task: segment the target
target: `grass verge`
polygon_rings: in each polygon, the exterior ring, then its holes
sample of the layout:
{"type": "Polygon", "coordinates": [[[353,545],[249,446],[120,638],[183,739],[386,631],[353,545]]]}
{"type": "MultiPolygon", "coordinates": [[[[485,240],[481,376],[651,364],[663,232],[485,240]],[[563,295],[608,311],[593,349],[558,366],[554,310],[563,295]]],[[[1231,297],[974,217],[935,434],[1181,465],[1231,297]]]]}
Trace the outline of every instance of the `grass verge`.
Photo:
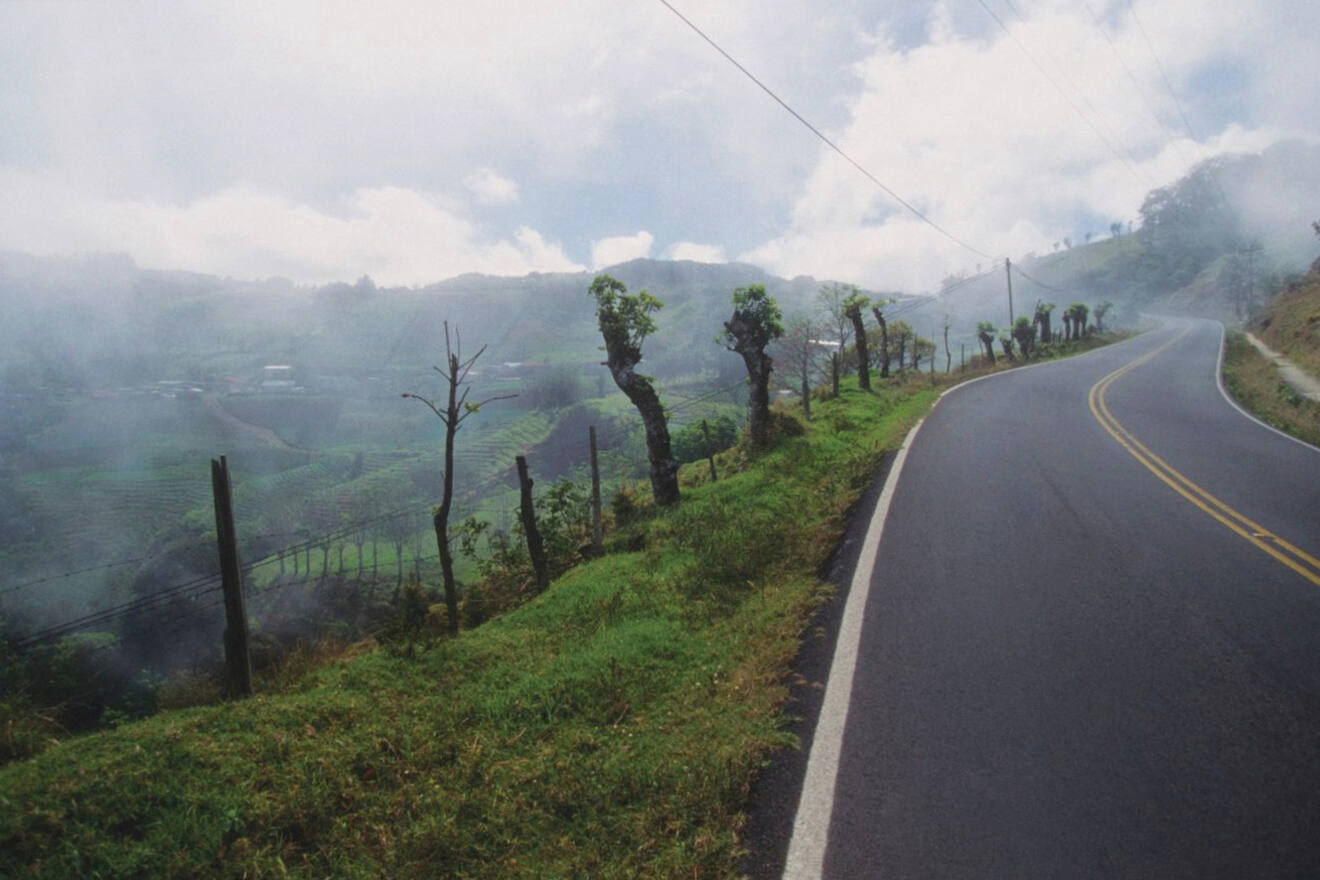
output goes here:
{"type": "Polygon", "coordinates": [[[1227,334],[1223,373],[1225,386],[1234,399],[1247,410],[1271,426],[1314,445],[1320,446],[1320,405],[1301,397],[1283,381],[1277,368],[1254,348],[1242,333],[1232,332],[1227,334]]]}

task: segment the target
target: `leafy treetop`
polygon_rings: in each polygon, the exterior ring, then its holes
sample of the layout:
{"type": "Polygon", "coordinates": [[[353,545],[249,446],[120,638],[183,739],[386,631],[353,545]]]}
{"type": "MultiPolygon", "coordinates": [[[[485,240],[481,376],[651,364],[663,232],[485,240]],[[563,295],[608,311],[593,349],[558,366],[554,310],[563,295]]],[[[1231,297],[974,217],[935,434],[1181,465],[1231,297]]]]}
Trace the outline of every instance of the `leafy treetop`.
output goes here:
{"type": "Polygon", "coordinates": [[[600,328],[609,348],[618,345],[633,355],[633,361],[640,360],[640,348],[645,338],[656,330],[656,324],[650,315],[664,306],[661,301],[644,290],[634,294],[627,294],[625,284],[606,274],[600,274],[593,280],[588,293],[595,298],[597,305],[596,312],[600,328]]]}
{"type": "Polygon", "coordinates": [[[843,306],[846,314],[860,313],[863,310],[870,307],[871,301],[867,296],[863,294],[855,287],[851,287],[851,292],[843,302],[843,306]]]}
{"type": "Polygon", "coordinates": [[[731,350],[740,351],[744,348],[761,351],[772,341],[783,336],[782,312],[776,301],[768,295],[763,284],[755,284],[748,287],[739,287],[734,290],[732,296],[734,307],[734,322],[748,333],[747,339],[736,338],[731,325],[726,323],[724,331],[718,340],[731,350]]]}

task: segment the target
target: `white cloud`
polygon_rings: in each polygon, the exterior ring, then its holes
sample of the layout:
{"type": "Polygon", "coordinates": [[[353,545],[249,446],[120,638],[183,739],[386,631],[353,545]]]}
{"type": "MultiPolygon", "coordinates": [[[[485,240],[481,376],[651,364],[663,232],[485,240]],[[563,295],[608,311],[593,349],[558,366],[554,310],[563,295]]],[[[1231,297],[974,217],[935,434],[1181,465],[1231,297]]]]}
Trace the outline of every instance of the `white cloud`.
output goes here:
{"type": "Polygon", "coordinates": [[[479,203],[486,205],[507,205],[518,201],[519,195],[518,183],[490,168],[481,168],[466,177],[463,182],[479,203]]]}
{"type": "Polygon", "coordinates": [[[616,236],[593,241],[591,245],[591,260],[593,269],[598,269],[635,259],[648,257],[654,238],[650,232],[643,230],[631,236],[616,236]]]}
{"type": "MultiPolygon", "coordinates": [[[[1007,17],[1016,41],[996,28],[968,35],[936,7],[927,44],[901,52],[882,40],[856,68],[863,85],[835,142],[940,227],[993,258],[1049,251],[1053,240],[1102,232],[1113,221],[1133,219],[1147,191],[1177,178],[1196,162],[1224,149],[1259,150],[1284,136],[1283,126],[1229,124],[1189,139],[1142,36],[1124,5],[1115,4],[1105,27],[1146,95],[1143,99],[1092,22],[1073,3],[1041,0],[1022,5],[1026,23],[1007,17]],[[1020,41],[1069,96],[1065,100],[1025,55],[1020,41]]],[[[970,271],[991,261],[934,230],[866,180],[837,155],[825,152],[798,192],[787,227],[740,256],[778,273],[852,278],[879,288],[929,289],[948,273],[970,271]]],[[[1194,0],[1145,0],[1137,5],[1171,79],[1178,84],[1188,105],[1215,101],[1213,89],[1193,94],[1189,82],[1197,77],[1246,75],[1238,71],[1217,73],[1229,45],[1232,57],[1270,53],[1260,24],[1243,27],[1252,10],[1238,6],[1211,11],[1194,0]]],[[[1278,1],[1258,0],[1249,7],[1278,7],[1278,1]]],[[[1300,63],[1320,74],[1314,57],[1300,63]]]]}
{"type": "Polygon", "coordinates": [[[518,276],[531,271],[579,271],[585,268],[568,258],[562,247],[528,226],[519,228],[510,239],[488,237],[455,205],[422,192],[394,187],[361,188],[329,211],[247,188],[233,188],[181,205],[141,199],[90,198],[74,187],[29,173],[0,170],[0,189],[15,195],[28,207],[21,220],[14,214],[0,213],[0,241],[5,247],[41,253],[81,251],[126,251],[144,265],[247,277],[278,275],[316,282],[350,279],[368,273],[381,284],[423,284],[469,271],[518,276]]]}
{"type": "Polygon", "coordinates": [[[670,247],[668,251],[668,258],[674,260],[687,260],[702,263],[722,263],[727,262],[725,251],[721,246],[688,242],[679,242],[670,247]]]}
{"type": "MultiPolygon", "coordinates": [[[[653,241],[605,238],[620,229],[642,229],[673,246],[666,254],[715,257],[689,248],[712,240],[786,275],[806,272],[887,287],[901,278],[922,286],[983,261],[925,228],[830,152],[660,5],[584,0],[568,5],[519,0],[437,6],[424,0],[386,0],[368,5],[331,0],[289,0],[276,4],[0,4],[0,167],[41,180],[40,194],[68,189],[59,205],[0,198],[0,245],[48,252],[85,247],[130,250],[145,265],[165,256],[250,277],[279,261],[321,275],[339,265],[385,277],[367,258],[379,255],[399,278],[502,266],[574,264],[567,250],[597,264],[650,252],[653,241]],[[478,226],[470,206],[505,206],[500,230],[478,226]],[[323,249],[287,234],[286,220],[305,235],[328,234],[335,244],[323,249]],[[431,208],[409,207],[398,193],[414,193],[431,208]],[[363,206],[363,193],[395,193],[363,206]],[[237,213],[254,222],[236,229],[237,213]]],[[[942,225],[989,253],[1038,249],[1133,216],[1146,189],[1170,181],[1217,145],[1265,143],[1283,133],[1318,133],[1320,4],[1285,0],[1132,0],[1196,131],[1188,136],[1125,0],[1089,0],[1139,86],[1135,86],[1077,0],[1015,0],[1027,24],[1005,13],[1005,22],[1121,151],[1116,158],[976,3],[788,0],[713,0],[685,11],[751,71],[888,184],[942,225]]]]}

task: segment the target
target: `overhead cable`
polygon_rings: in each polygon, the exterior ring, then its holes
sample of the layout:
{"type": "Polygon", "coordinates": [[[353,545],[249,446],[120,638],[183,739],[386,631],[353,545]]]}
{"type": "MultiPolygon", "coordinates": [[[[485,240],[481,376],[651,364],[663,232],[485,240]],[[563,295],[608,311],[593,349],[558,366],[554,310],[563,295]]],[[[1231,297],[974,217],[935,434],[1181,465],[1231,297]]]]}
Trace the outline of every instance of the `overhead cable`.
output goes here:
{"type": "Polygon", "coordinates": [[[881,181],[794,109],[696,25],[666,0],[657,0],[676,16],[813,134],[879,188],[923,222],[954,243],[980,256],[990,259],[996,258],[965,241],[940,225],[918,209],[881,181]]]}
{"type": "Polygon", "coordinates": [[[1132,161],[1124,157],[1113,143],[1078,106],[1057,81],[1043,66],[1012,31],[998,14],[994,12],[984,0],[976,0],[981,6],[1017,46],[1032,64],[1058,92],[1064,100],[1110,151],[1142,185],[1150,185],[1149,179],[1143,180],[1139,171],[1132,161]]]}

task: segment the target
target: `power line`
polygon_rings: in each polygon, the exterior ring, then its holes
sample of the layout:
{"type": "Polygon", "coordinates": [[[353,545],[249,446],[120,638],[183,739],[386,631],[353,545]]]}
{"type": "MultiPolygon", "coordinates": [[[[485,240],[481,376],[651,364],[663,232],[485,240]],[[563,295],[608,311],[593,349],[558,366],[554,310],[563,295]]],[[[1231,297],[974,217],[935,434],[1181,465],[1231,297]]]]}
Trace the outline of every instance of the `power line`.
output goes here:
{"type": "Polygon", "coordinates": [[[931,219],[882,182],[782,99],[667,0],[657,0],[667,8],[742,73],[819,139],[866,177],[874,184],[918,218],[945,237],[964,248],[987,259],[995,258],[958,237],[931,219]]]}
{"type": "Polygon", "coordinates": [[[1017,46],[1032,64],[1058,92],[1064,100],[1110,151],[1143,185],[1150,185],[1150,180],[1143,180],[1136,166],[1128,159],[1121,155],[1118,149],[1110,140],[1091,120],[1072,99],[1057,81],[1035,57],[1005,23],[999,15],[994,12],[984,0],[976,0],[981,6],[1017,46]]]}
{"type": "MultiPolygon", "coordinates": [[[[1117,141],[1117,137],[1109,127],[1101,111],[1090,101],[1085,92],[1069,74],[1066,65],[1061,63],[1046,47],[1042,52],[1068,81],[1082,103],[1093,115],[1099,126],[1105,130],[1106,135],[1117,141]]],[[[1139,159],[1124,145],[1121,149],[1131,162],[1131,168],[1137,172],[1147,185],[1154,187],[1154,181],[1139,166],[1139,159]]],[[[1025,32],[1031,26],[1011,0],[1002,0],[1022,25],[1025,32]]]]}
{"type": "Polygon", "coordinates": [[[1164,67],[1140,19],[1132,2],[1128,0],[1128,8],[1137,27],[1156,65],[1160,75],[1189,136],[1194,142],[1198,140],[1167,75],[1164,67]]]}
{"type": "Polygon", "coordinates": [[[1066,293],[1064,289],[1039,281],[1024,271],[1016,264],[1010,264],[1011,270],[1015,272],[1023,278],[1039,287],[1053,292],[1066,293]]]}
{"type": "Polygon", "coordinates": [[[1106,29],[1102,26],[1099,18],[1089,3],[1083,0],[1084,6],[1093,25],[1099,32],[1110,48],[1144,106],[1150,114],[1157,127],[1157,131],[1163,134],[1165,129],[1165,124],[1149,99],[1145,90],[1119,51],[1117,46],[1106,29]]]}

